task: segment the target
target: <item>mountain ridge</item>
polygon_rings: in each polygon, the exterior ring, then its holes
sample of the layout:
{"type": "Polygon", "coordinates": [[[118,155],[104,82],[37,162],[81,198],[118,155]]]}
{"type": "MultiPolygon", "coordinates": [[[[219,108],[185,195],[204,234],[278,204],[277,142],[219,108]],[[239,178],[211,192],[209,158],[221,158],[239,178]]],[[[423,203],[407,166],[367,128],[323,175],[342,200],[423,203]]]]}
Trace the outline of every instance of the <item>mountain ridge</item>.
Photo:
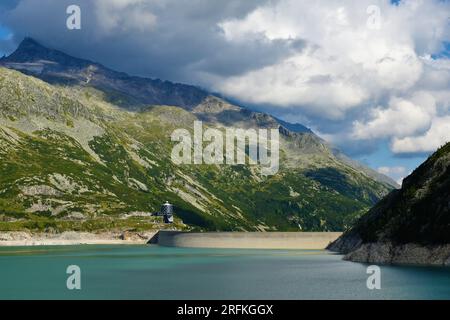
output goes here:
{"type": "Polygon", "coordinates": [[[7,220],[0,228],[50,225],[59,230],[78,228],[103,228],[107,225],[119,226],[127,222],[138,228],[152,228],[156,223],[122,220],[136,212],[156,211],[160,203],[169,200],[176,205],[178,217],[192,227],[214,230],[305,230],[328,231],[343,230],[357,217],[393,188],[389,183],[376,181],[366,173],[336,158],[328,144],[311,132],[294,132],[284,127],[272,116],[236,106],[218,97],[208,94],[195,105],[191,95],[184,96],[182,90],[175,93],[176,99],[169,97],[172,84],[165,81],[165,87],[149,86],[153,80],[134,77],[108,70],[93,70],[89,82],[86,77],[91,65],[69,67],[42,60],[34,54],[20,62],[28,54],[20,54],[15,62],[14,54],[0,61],[7,69],[0,68],[0,150],[4,159],[0,172],[0,218],[7,220]],[[281,137],[280,154],[282,164],[278,175],[262,179],[254,167],[240,166],[174,166],[167,157],[173,145],[169,136],[174,129],[184,128],[190,131],[195,120],[203,120],[205,126],[222,129],[229,127],[278,129],[281,137]],[[174,105],[144,102],[159,100],[169,96],[165,103],[178,102],[174,105]]]}
{"type": "Polygon", "coordinates": [[[115,101],[118,105],[136,110],[146,105],[154,104],[180,106],[186,109],[192,108],[208,96],[207,92],[195,86],[154,79],[131,76],[126,73],[112,70],[99,63],[88,60],[73,57],[61,51],[47,48],[32,38],[25,38],[12,54],[0,60],[0,65],[10,68],[17,69],[31,75],[37,76],[46,81],[55,84],[89,84],[103,90],[108,89],[128,99],[122,103],[115,101]],[[139,88],[145,86],[143,92],[132,92],[137,99],[130,98],[121,85],[122,80],[131,82],[139,88]],[[170,94],[163,94],[168,85],[170,89],[170,94]],[[115,79],[117,83],[108,82],[108,78],[115,79]],[[160,96],[155,96],[156,91],[161,92],[160,96]],[[183,99],[181,93],[188,98],[183,99]]]}
{"type": "MultiPolygon", "coordinates": [[[[146,107],[150,104],[178,106],[190,111],[200,113],[195,108],[202,104],[208,99],[215,99],[220,104],[231,106],[239,113],[243,113],[250,117],[269,118],[284,128],[282,132],[306,133],[313,134],[318,140],[323,141],[312,130],[298,123],[293,124],[264,113],[254,111],[233,104],[196,86],[154,79],[131,76],[126,73],[115,71],[98,63],[85,59],[76,58],[61,51],[45,47],[33,38],[26,37],[12,54],[0,60],[0,65],[20,71],[37,77],[49,83],[73,83],[74,79],[73,74],[75,73],[78,85],[90,85],[101,90],[111,90],[111,103],[136,111],[146,107]],[[99,68],[98,72],[104,76],[117,77],[126,81],[150,82],[156,85],[156,89],[144,92],[145,98],[141,101],[127,97],[130,91],[118,88],[107,83],[90,83],[89,72],[93,68],[99,68]],[[181,94],[186,89],[189,93],[187,99],[164,99],[168,95],[163,95],[154,99],[147,99],[156,91],[164,87],[166,83],[166,90],[170,89],[170,96],[181,94]],[[63,66],[55,67],[54,62],[70,66],[77,66],[78,70],[70,69],[68,73],[63,66]],[[27,69],[27,64],[38,64],[39,68],[35,65],[27,69]]],[[[395,188],[400,187],[394,180],[371,169],[356,161],[350,159],[334,147],[329,145],[336,157],[351,166],[363,171],[372,178],[388,184],[395,188]]],[[[221,115],[216,112],[216,118],[222,116],[222,123],[227,115],[227,110],[219,110],[224,111],[221,115]]]]}

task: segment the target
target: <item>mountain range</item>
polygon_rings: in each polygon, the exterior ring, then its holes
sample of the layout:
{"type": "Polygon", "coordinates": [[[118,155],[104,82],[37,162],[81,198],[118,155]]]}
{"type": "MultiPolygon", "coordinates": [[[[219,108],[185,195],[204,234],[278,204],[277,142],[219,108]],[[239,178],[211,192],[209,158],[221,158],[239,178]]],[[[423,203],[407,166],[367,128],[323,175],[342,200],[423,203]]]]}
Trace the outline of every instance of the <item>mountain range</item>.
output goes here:
{"type": "Polygon", "coordinates": [[[149,229],[160,226],[158,220],[147,218],[146,212],[155,212],[166,199],[175,205],[178,228],[209,230],[270,230],[336,231],[345,230],[360,216],[397,186],[394,181],[349,158],[301,124],[291,124],[267,114],[246,109],[195,86],[133,76],[112,70],[98,63],[78,58],[44,46],[32,39],[26,37],[13,54],[0,59],[0,222],[0,230],[30,229],[35,230],[95,230],[117,228],[149,229]],[[211,128],[277,129],[280,134],[280,170],[276,175],[263,177],[256,166],[234,165],[176,165],[169,161],[173,144],[169,136],[176,129],[183,128],[192,131],[195,120],[202,120],[205,126],[211,128]]]}

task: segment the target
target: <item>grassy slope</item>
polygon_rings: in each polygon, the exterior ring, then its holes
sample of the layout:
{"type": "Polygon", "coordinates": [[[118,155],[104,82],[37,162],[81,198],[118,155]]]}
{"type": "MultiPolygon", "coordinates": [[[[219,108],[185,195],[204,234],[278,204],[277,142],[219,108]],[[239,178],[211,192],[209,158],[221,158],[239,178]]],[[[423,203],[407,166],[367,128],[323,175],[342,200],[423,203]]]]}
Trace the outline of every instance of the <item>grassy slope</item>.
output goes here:
{"type": "MultiPolygon", "coordinates": [[[[125,112],[108,103],[104,93],[88,88],[55,88],[43,82],[16,72],[0,68],[0,182],[0,230],[28,228],[37,229],[54,228],[60,230],[93,230],[117,228],[130,228],[147,229],[159,227],[157,218],[133,218],[123,219],[123,215],[135,211],[155,212],[161,203],[167,200],[177,205],[177,217],[193,227],[212,230],[300,230],[342,230],[387,192],[387,187],[350,168],[327,158],[319,159],[306,167],[282,167],[279,174],[266,178],[260,177],[257,168],[242,166],[175,166],[169,159],[172,146],[170,135],[175,128],[191,128],[195,117],[192,113],[173,107],[152,107],[140,113],[125,112]],[[40,186],[38,194],[26,190],[31,186],[40,186]],[[73,213],[85,215],[83,219],[73,219],[73,213]],[[51,187],[50,192],[41,186],[51,187]]],[[[282,157],[289,157],[289,150],[282,150],[282,157]]],[[[178,227],[182,228],[181,220],[177,220],[178,227]]]]}

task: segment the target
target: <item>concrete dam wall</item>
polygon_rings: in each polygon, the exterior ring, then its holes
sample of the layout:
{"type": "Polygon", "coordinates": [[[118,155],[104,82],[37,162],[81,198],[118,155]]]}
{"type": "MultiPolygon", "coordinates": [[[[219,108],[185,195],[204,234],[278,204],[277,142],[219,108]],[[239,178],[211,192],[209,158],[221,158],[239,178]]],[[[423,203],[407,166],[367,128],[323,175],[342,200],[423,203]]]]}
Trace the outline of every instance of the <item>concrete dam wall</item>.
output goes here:
{"type": "Polygon", "coordinates": [[[325,249],[329,243],[337,239],[343,233],[337,232],[204,232],[206,233],[167,231],[160,231],[157,236],[154,242],[162,246],[179,247],[204,248],[225,248],[260,249],[325,249]]]}

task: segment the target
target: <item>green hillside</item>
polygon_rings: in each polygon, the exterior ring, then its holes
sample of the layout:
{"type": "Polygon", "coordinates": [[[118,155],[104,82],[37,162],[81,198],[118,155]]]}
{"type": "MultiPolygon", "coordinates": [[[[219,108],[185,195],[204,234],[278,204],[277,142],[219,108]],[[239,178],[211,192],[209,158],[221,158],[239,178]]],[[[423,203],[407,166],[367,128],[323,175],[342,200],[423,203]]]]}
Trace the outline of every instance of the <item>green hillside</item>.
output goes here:
{"type": "Polygon", "coordinates": [[[328,247],[331,250],[348,254],[345,258],[355,261],[393,263],[404,263],[450,265],[450,142],[438,150],[431,156],[409,176],[403,182],[402,189],[393,191],[356,222],[354,226],[328,247]]]}
{"type": "Polygon", "coordinates": [[[170,106],[149,106],[136,111],[128,111],[111,103],[110,93],[87,86],[71,85],[52,85],[10,69],[0,68],[0,230],[16,230],[20,229],[93,230],[131,227],[141,229],[161,227],[158,218],[142,218],[139,213],[157,211],[161,203],[167,200],[176,205],[177,227],[213,230],[342,230],[388,192],[392,187],[385,183],[378,182],[364,173],[338,160],[326,144],[312,133],[295,133],[281,130],[281,169],[275,176],[262,177],[257,167],[248,166],[186,165],[176,166],[169,160],[173,144],[169,137],[175,128],[185,128],[192,131],[194,119],[202,119],[208,127],[223,127],[230,124],[221,117],[225,112],[232,113],[235,126],[279,128],[278,124],[270,117],[255,113],[250,113],[211,96],[192,111],[170,106]]]}

